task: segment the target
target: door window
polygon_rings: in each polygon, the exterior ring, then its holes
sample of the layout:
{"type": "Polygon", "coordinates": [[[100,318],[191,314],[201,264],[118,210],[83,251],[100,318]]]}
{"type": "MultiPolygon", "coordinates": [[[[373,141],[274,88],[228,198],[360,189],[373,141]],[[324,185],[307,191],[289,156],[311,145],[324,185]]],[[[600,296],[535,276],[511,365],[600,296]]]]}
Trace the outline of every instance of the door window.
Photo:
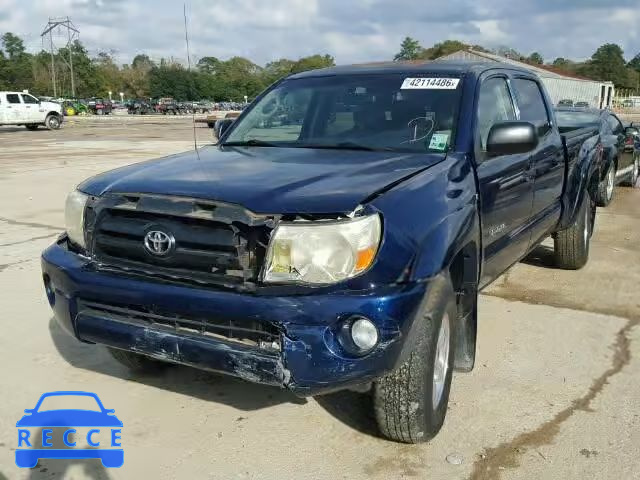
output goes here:
{"type": "Polygon", "coordinates": [[[481,84],[478,102],[477,123],[477,131],[480,139],[482,150],[486,152],[486,145],[490,129],[495,124],[507,121],[511,121],[515,120],[515,112],[509,90],[505,79],[500,77],[495,77],[487,80],[481,84]]]}
{"type": "Polygon", "coordinates": [[[515,88],[516,98],[520,112],[520,120],[532,123],[538,130],[539,137],[546,135],[551,129],[551,127],[547,111],[540,87],[537,82],[527,79],[517,78],[512,82],[515,88]]]}
{"type": "Polygon", "coordinates": [[[40,102],[36,98],[30,95],[24,94],[22,96],[23,103],[28,104],[37,104],[40,102]]]}
{"type": "Polygon", "coordinates": [[[20,104],[21,102],[18,94],[8,94],[6,96],[7,98],[7,102],[11,104],[20,104]]]}

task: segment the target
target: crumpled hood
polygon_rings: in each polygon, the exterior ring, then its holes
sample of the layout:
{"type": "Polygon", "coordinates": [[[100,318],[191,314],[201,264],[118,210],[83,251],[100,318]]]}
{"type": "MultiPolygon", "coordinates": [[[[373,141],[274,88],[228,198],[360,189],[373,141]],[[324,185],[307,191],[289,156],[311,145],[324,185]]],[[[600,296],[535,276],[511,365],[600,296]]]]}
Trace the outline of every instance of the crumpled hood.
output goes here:
{"type": "Polygon", "coordinates": [[[350,212],[369,196],[443,160],[445,154],[425,154],[319,149],[262,147],[232,147],[221,148],[210,146],[199,150],[199,156],[193,151],[132,165],[101,174],[82,183],[78,188],[87,194],[100,195],[108,192],[123,193],[144,193],[190,197],[238,204],[257,213],[333,213],[350,212]]]}

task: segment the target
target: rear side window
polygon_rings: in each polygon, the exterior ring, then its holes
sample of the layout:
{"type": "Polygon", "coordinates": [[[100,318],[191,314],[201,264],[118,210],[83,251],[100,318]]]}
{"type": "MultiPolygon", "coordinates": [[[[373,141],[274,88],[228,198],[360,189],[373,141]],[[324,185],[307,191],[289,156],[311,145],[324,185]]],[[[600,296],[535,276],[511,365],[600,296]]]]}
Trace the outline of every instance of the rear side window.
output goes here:
{"type": "Polygon", "coordinates": [[[515,79],[513,82],[516,94],[516,99],[520,112],[520,120],[532,123],[538,130],[538,135],[543,136],[549,132],[551,128],[549,119],[544,100],[538,83],[532,80],[524,79],[515,79]]]}
{"type": "Polygon", "coordinates": [[[20,99],[18,94],[8,94],[6,95],[7,99],[7,102],[11,104],[21,104],[20,99]]]}
{"type": "Polygon", "coordinates": [[[480,88],[478,103],[477,122],[477,131],[480,139],[482,150],[486,150],[486,145],[490,129],[494,124],[506,121],[511,121],[515,120],[515,113],[512,101],[507,84],[505,79],[496,77],[484,81],[480,88]]]}

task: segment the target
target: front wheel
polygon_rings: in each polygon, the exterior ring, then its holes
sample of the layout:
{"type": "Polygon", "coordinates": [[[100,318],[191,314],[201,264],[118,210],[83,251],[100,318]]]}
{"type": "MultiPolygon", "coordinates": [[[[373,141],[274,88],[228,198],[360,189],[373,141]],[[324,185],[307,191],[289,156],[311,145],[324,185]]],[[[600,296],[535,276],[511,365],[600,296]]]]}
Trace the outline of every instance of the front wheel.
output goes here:
{"type": "Polygon", "coordinates": [[[445,420],[452,376],[454,356],[455,321],[457,317],[454,290],[450,286],[431,311],[415,321],[421,322],[416,331],[415,344],[407,360],[396,370],[386,375],[374,384],[373,397],[375,415],[378,426],[382,434],[389,439],[406,443],[417,443],[429,441],[439,432],[445,420]]]}
{"type": "Polygon", "coordinates": [[[556,263],[559,268],[571,270],[576,270],[581,268],[588,262],[591,234],[592,234],[595,215],[595,206],[589,193],[585,191],[579,210],[573,223],[570,227],[555,234],[554,241],[554,247],[556,263]]]}
{"type": "Polygon", "coordinates": [[[50,130],[55,130],[59,129],[61,125],[61,121],[58,115],[51,114],[46,117],[45,122],[45,126],[50,130]]]}

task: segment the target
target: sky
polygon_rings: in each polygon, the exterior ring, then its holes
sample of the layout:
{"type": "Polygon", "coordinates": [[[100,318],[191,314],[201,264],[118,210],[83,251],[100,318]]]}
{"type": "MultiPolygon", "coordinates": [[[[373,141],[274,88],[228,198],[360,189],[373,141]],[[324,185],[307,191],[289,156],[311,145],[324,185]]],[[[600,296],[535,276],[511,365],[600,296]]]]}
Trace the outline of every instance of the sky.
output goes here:
{"type": "MultiPolygon", "coordinates": [[[[562,57],[578,60],[586,59],[603,43],[617,43],[622,47],[628,60],[640,52],[640,0],[282,0],[186,0],[192,61],[207,55],[225,59],[238,55],[246,57],[261,65],[280,58],[296,58],[317,53],[333,55],[339,64],[393,59],[404,36],[415,37],[425,48],[448,38],[488,47],[509,46],[527,55],[538,50],[547,61],[562,57]]],[[[128,63],[137,53],[145,53],[155,60],[172,57],[186,63],[183,2],[172,0],[0,0],[0,33],[10,31],[22,37],[31,52],[42,48],[41,33],[50,17],[69,16],[80,31],[80,39],[93,55],[102,50],[112,52],[120,63],[128,63]]],[[[54,39],[57,46],[64,46],[63,38],[57,35],[54,39]]]]}

